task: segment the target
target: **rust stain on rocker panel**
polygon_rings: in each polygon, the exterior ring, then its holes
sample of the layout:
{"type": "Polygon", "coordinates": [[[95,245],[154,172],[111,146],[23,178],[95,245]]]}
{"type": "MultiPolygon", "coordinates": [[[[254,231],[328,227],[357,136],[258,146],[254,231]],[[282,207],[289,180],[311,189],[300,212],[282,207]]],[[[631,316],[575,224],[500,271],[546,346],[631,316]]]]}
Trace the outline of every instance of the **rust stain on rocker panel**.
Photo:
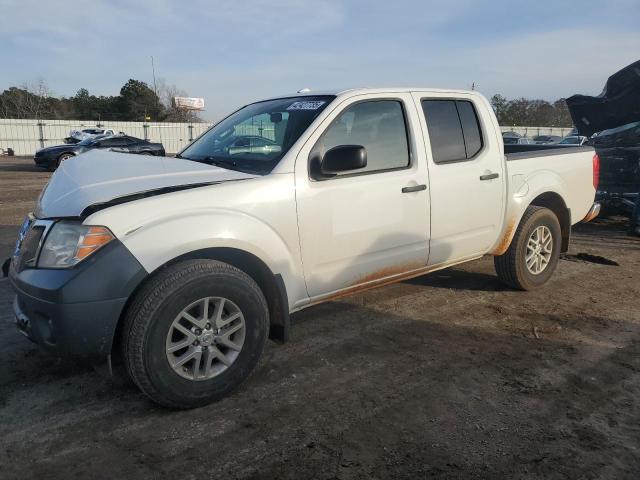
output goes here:
{"type": "Polygon", "coordinates": [[[301,308],[304,308],[337,299],[345,297],[390,284],[424,275],[429,273],[473,260],[482,256],[471,257],[463,260],[435,265],[415,268],[420,263],[412,263],[399,266],[386,267],[373,273],[367,275],[361,278],[351,286],[344,289],[327,295],[313,301],[301,308]]]}

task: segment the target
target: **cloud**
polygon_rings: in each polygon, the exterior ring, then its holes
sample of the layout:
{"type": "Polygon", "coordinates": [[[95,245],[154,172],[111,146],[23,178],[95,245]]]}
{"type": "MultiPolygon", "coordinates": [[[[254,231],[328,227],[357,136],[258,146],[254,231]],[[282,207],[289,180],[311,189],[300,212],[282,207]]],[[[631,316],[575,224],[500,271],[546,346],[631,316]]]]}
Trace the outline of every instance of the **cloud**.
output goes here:
{"type": "Polygon", "coordinates": [[[553,99],[577,92],[598,93],[609,74],[638,58],[640,39],[636,24],[640,14],[640,3],[636,0],[587,0],[572,2],[541,0],[535,4],[502,0],[479,2],[471,0],[396,0],[389,2],[322,0],[225,0],[211,1],[145,0],[93,0],[89,3],[73,1],[0,0],[4,23],[0,33],[0,88],[43,77],[57,94],[70,95],[82,86],[97,94],[115,94],[129,77],[151,82],[150,55],[154,56],[157,74],[192,94],[207,98],[208,116],[214,118],[246,101],[309,87],[315,89],[370,85],[469,87],[474,81],[484,93],[553,99]]]}

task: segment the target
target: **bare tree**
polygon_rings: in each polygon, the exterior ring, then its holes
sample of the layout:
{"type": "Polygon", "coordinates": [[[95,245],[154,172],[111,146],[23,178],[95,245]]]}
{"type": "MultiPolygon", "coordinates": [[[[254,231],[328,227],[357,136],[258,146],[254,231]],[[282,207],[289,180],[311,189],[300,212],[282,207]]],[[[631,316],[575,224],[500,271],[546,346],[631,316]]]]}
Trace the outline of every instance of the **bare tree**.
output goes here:
{"type": "Polygon", "coordinates": [[[43,78],[39,78],[36,82],[30,83],[25,83],[20,87],[12,87],[2,93],[0,100],[0,114],[6,118],[30,118],[39,119],[50,113],[51,109],[51,100],[52,94],[43,78]]]}
{"type": "Polygon", "coordinates": [[[43,114],[48,110],[47,107],[48,99],[53,95],[43,78],[38,78],[34,84],[27,84],[23,87],[28,93],[26,107],[31,114],[36,118],[41,118],[43,114]]]}
{"type": "Polygon", "coordinates": [[[173,102],[173,97],[184,97],[188,96],[187,92],[179,88],[174,84],[168,84],[162,77],[157,82],[158,95],[166,110],[166,114],[165,121],[188,123],[198,123],[203,121],[199,116],[197,111],[180,109],[176,108],[173,102]]]}

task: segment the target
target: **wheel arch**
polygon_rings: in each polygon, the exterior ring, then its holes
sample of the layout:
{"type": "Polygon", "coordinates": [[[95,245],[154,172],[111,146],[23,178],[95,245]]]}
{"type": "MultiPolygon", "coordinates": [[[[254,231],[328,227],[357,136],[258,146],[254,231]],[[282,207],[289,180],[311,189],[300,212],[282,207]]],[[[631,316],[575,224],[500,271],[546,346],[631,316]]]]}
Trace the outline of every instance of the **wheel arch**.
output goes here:
{"type": "Polygon", "coordinates": [[[123,308],[117,323],[112,348],[112,354],[118,355],[122,344],[124,319],[133,300],[143,286],[166,267],[188,260],[200,259],[215,260],[230,264],[248,274],[258,285],[267,300],[270,324],[269,329],[269,339],[283,343],[289,340],[290,334],[290,324],[289,307],[286,286],[280,274],[274,274],[264,261],[255,255],[244,250],[226,247],[212,247],[192,251],[178,256],[170,260],[152,272],[142,281],[138,284],[129,297],[123,308]]]}
{"type": "Polygon", "coordinates": [[[537,206],[547,208],[555,214],[560,224],[562,240],[561,245],[561,252],[565,253],[568,249],[571,233],[571,213],[564,200],[557,192],[549,191],[539,195],[532,200],[529,205],[537,206]]]}
{"type": "Polygon", "coordinates": [[[504,232],[498,244],[491,252],[492,255],[497,256],[504,254],[510,246],[516,231],[521,222],[526,209],[530,206],[537,206],[550,209],[557,216],[561,229],[561,252],[565,253],[568,249],[571,233],[571,212],[563,198],[560,194],[552,190],[549,190],[539,193],[528,202],[520,203],[521,207],[518,215],[514,217],[511,221],[507,222],[504,232]]]}

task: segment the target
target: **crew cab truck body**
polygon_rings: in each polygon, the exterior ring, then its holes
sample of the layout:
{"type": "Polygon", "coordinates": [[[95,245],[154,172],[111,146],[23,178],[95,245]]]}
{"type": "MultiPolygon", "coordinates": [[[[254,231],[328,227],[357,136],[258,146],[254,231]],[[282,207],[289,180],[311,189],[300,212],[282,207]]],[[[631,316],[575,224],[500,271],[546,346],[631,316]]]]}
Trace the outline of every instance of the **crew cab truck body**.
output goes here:
{"type": "Polygon", "coordinates": [[[598,215],[594,201],[597,161],[591,148],[536,149],[505,154],[499,127],[487,99],[474,92],[418,89],[359,89],[335,93],[298,95],[249,104],[220,122],[173,158],[137,157],[134,162],[125,155],[95,151],[64,163],[45,188],[33,216],[25,221],[8,274],[17,293],[14,307],[19,328],[31,339],[54,350],[98,361],[120,352],[133,381],[156,402],[179,409],[201,405],[225,395],[243,381],[255,367],[267,338],[286,340],[289,334],[289,314],[320,302],[493,254],[499,277],[514,288],[529,289],[544,285],[555,269],[560,251],[567,248],[572,224],[598,215]],[[243,136],[268,138],[262,144],[233,140],[243,136]],[[245,142],[249,147],[232,151],[228,145],[245,142]]]}

